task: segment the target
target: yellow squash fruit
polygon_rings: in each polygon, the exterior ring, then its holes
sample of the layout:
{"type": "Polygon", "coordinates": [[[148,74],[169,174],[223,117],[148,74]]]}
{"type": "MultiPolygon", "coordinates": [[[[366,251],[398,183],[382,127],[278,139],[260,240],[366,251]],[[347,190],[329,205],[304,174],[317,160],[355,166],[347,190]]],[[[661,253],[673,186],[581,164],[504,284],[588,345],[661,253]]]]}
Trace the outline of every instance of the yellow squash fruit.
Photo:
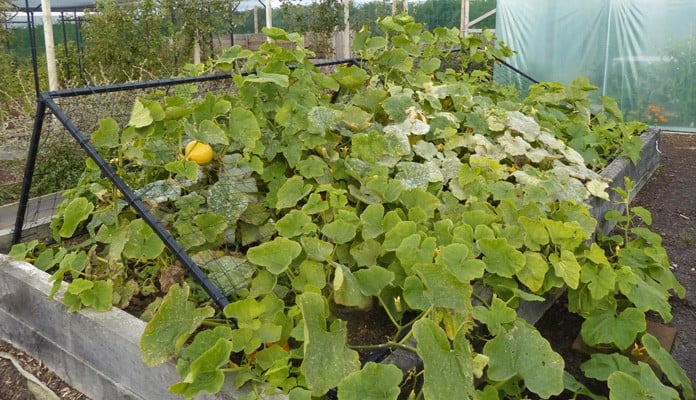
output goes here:
{"type": "Polygon", "coordinates": [[[207,144],[194,140],[193,140],[187,144],[185,148],[184,155],[187,160],[193,161],[200,165],[203,165],[208,163],[212,160],[213,156],[213,150],[211,146],[207,144]]]}

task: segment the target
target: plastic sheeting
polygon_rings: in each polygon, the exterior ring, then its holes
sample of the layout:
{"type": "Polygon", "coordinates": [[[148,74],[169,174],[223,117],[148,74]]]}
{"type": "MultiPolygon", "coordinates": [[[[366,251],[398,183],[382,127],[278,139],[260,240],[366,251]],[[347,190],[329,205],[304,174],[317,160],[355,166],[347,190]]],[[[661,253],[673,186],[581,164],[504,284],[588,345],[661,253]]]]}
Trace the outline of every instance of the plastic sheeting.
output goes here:
{"type": "Polygon", "coordinates": [[[578,76],[584,76],[601,89],[597,93],[610,96],[618,101],[627,118],[643,120],[651,124],[682,130],[693,130],[696,123],[696,0],[497,0],[497,36],[517,52],[508,62],[538,80],[568,83],[578,76]]]}

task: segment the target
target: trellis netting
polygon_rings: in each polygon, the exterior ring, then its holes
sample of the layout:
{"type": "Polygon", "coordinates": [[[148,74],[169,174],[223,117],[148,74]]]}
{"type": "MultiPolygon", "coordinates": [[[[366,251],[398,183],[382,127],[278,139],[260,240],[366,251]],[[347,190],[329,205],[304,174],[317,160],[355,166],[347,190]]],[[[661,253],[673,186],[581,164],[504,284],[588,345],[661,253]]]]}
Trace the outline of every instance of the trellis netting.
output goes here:
{"type": "Polygon", "coordinates": [[[611,96],[617,100],[627,118],[636,119],[665,128],[696,132],[696,0],[498,0],[496,30],[497,36],[517,52],[509,61],[514,66],[540,81],[558,81],[566,84],[579,76],[584,76],[601,89],[596,94],[611,96]]]}

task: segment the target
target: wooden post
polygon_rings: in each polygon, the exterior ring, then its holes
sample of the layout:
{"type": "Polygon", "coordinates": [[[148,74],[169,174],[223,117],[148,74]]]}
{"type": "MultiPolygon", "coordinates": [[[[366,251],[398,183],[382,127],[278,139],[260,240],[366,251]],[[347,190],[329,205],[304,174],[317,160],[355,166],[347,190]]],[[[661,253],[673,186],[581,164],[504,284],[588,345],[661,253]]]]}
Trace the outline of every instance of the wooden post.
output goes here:
{"type": "Polygon", "coordinates": [[[398,0],[392,0],[392,16],[397,15],[398,11],[398,0]]]}
{"type": "Polygon", "coordinates": [[[461,6],[460,29],[460,36],[466,37],[468,33],[469,17],[469,0],[461,0],[461,6]]]}
{"type": "Polygon", "coordinates": [[[258,20],[258,6],[255,5],[253,9],[254,28],[254,33],[257,34],[259,33],[258,20]]]}
{"type": "Polygon", "coordinates": [[[44,37],[46,57],[49,88],[51,92],[59,89],[57,72],[53,31],[50,0],[41,0],[41,6],[44,29],[44,37]]]}
{"type": "Polygon", "coordinates": [[[201,51],[198,30],[196,30],[195,29],[193,41],[194,39],[193,48],[193,63],[196,64],[200,64],[201,62],[201,51]]]}
{"type": "Polygon", "coordinates": [[[351,34],[349,12],[350,14],[350,0],[344,0],[344,30],[343,53],[343,58],[350,58],[351,54],[351,34]]]}
{"type": "Polygon", "coordinates": [[[408,0],[403,0],[403,11],[404,13],[408,13],[408,0]]]}
{"type": "MultiPolygon", "coordinates": [[[[266,27],[270,29],[273,25],[272,24],[272,9],[271,0],[266,0],[265,5],[265,9],[266,27]]],[[[267,42],[271,42],[271,38],[267,38],[267,42]]]]}

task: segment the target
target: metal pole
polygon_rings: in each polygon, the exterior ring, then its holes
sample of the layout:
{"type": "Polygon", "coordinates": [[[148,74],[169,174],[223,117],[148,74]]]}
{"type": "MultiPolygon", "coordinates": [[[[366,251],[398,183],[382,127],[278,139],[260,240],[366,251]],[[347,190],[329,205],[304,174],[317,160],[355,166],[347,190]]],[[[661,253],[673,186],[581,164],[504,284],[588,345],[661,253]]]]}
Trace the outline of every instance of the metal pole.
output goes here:
{"type": "Polygon", "coordinates": [[[145,204],[118,175],[111,165],[103,158],[91,144],[88,138],[84,137],[73,123],[51,98],[47,96],[45,100],[45,108],[49,108],[53,114],[63,125],[102,172],[121,193],[128,204],[153,230],[196,279],[220,308],[224,308],[230,302],[224,294],[207,276],[190,257],[187,253],[170,234],[150,212],[145,204]]]}
{"type": "Polygon", "coordinates": [[[67,63],[66,61],[66,66],[67,78],[70,79],[71,75],[69,57],[68,47],[67,36],[65,21],[65,16],[63,11],[61,11],[60,14],[62,30],[63,41],[64,47],[64,53],[67,63]]]}
{"type": "Polygon", "coordinates": [[[40,83],[38,73],[38,67],[37,54],[35,32],[35,28],[33,14],[29,7],[28,0],[25,0],[25,8],[27,16],[27,22],[32,58],[32,66],[34,78],[35,94],[37,100],[41,92],[40,87],[40,83]]]}
{"type": "Polygon", "coordinates": [[[26,161],[21,192],[16,216],[15,225],[12,237],[12,245],[17,244],[21,242],[23,229],[30,193],[38,152],[40,142],[42,127],[45,115],[46,107],[45,99],[40,93],[37,97],[37,111],[34,119],[34,123],[28,151],[28,156],[26,161]]]}
{"type": "Polygon", "coordinates": [[[80,19],[78,18],[76,9],[73,9],[73,16],[75,23],[75,37],[76,45],[78,53],[78,68],[81,79],[84,81],[84,75],[85,71],[84,64],[84,48],[80,36],[81,28],[80,19]]]}

